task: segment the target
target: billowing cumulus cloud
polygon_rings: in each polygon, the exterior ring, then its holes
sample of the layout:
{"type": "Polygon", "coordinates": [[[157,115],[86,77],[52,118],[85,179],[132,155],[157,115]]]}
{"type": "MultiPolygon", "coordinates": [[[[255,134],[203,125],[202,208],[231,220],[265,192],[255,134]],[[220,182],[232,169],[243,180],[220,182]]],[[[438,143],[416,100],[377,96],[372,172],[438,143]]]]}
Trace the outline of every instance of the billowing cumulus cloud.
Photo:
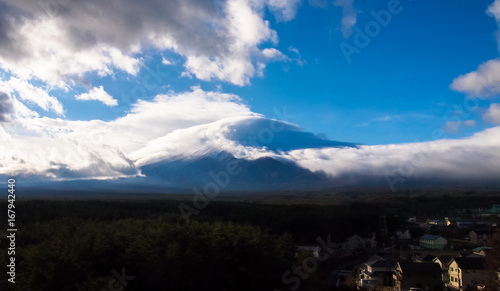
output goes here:
{"type": "Polygon", "coordinates": [[[494,59],[496,60],[490,60],[480,65],[477,70],[458,77],[454,79],[450,87],[455,91],[467,93],[469,96],[476,97],[489,97],[496,96],[500,91],[500,60],[494,59]]]}
{"type": "Polygon", "coordinates": [[[96,100],[101,102],[109,106],[117,106],[118,104],[117,100],[115,99],[106,92],[103,88],[103,86],[98,86],[100,87],[95,87],[91,89],[88,93],[84,93],[76,96],[74,97],[78,100],[96,100]]]}
{"type": "Polygon", "coordinates": [[[491,104],[489,108],[483,116],[484,119],[489,122],[493,123],[497,125],[500,125],[500,104],[496,103],[497,104],[491,104]]]}
{"type": "Polygon", "coordinates": [[[13,107],[12,102],[10,96],[5,93],[0,91],[0,123],[2,122],[6,122],[10,120],[10,116],[13,112],[13,107]]]}
{"type": "Polygon", "coordinates": [[[269,7],[278,18],[288,21],[295,17],[298,1],[282,1],[272,0],[266,1],[232,0],[216,2],[194,0],[184,1],[179,0],[169,1],[149,0],[140,2],[128,0],[118,2],[93,0],[89,1],[23,1],[5,0],[0,11],[0,28],[0,67],[23,79],[37,78],[52,85],[67,88],[71,85],[71,78],[80,77],[89,72],[96,72],[102,76],[113,74],[116,69],[132,75],[136,75],[142,64],[142,59],[138,56],[144,49],[170,50],[186,57],[186,70],[202,80],[218,79],[244,86],[255,73],[253,58],[259,55],[258,45],[266,41],[277,42],[277,34],[263,18],[265,8],[269,7]]]}
{"type": "MultiPolygon", "coordinates": [[[[289,21],[295,17],[300,1],[260,0],[226,0],[222,1],[178,0],[171,1],[149,0],[139,2],[131,0],[117,1],[55,1],[51,0],[29,1],[0,0],[0,90],[11,97],[15,117],[37,117],[40,112],[32,110],[35,105],[47,113],[53,112],[62,117],[66,114],[63,104],[55,92],[62,89],[79,100],[97,100],[109,106],[115,106],[120,102],[105,91],[103,87],[93,87],[91,79],[121,74],[130,77],[138,76],[146,61],[155,54],[164,55],[180,55],[185,71],[180,75],[194,77],[205,81],[219,80],[242,86],[249,84],[252,77],[261,76],[268,62],[287,60],[287,56],[271,46],[278,43],[278,35],[264,18],[266,10],[270,10],[279,21],[289,21]],[[76,88],[83,86],[93,89],[83,94],[74,94],[76,88]]],[[[171,59],[163,58],[162,63],[166,65],[175,64],[171,59]]]]}
{"type": "MultiPolygon", "coordinates": [[[[49,17],[43,14],[43,10],[38,8],[35,15],[16,13],[17,17],[8,14],[1,16],[8,19],[12,26],[9,32],[11,36],[4,39],[0,46],[6,51],[9,47],[14,53],[0,54],[0,66],[5,70],[24,80],[35,78],[43,81],[52,86],[69,89],[72,78],[82,78],[87,72],[96,72],[101,76],[112,74],[114,69],[123,70],[130,74],[135,74],[139,71],[140,61],[122,53],[118,48],[104,42],[97,42],[92,39],[80,40],[73,34],[78,33],[79,28],[72,28],[71,21],[63,18],[49,17]]],[[[10,10],[2,10],[0,14],[6,13],[10,10]]],[[[23,4],[22,0],[18,4],[23,4]]]]}
{"type": "MultiPolygon", "coordinates": [[[[460,76],[453,80],[450,88],[456,91],[465,93],[472,97],[492,97],[498,95],[500,92],[500,60],[499,58],[487,61],[480,65],[477,70],[460,76]]],[[[487,9],[487,14],[495,18],[499,26],[500,24],[500,0],[495,0],[487,9]]],[[[500,30],[497,34],[497,42],[500,47],[500,30]]]]}
{"type": "Polygon", "coordinates": [[[52,111],[60,115],[64,114],[63,106],[59,100],[55,97],[50,95],[47,90],[33,85],[27,81],[15,77],[11,77],[8,81],[3,81],[0,77],[0,90],[9,94],[17,94],[20,100],[25,101],[30,104],[34,104],[46,111],[52,111]]]}
{"type": "Polygon", "coordinates": [[[496,18],[498,22],[499,20],[500,22],[500,1],[496,0],[494,2],[494,3],[489,6],[487,10],[488,14],[496,18]]]}
{"type": "Polygon", "coordinates": [[[289,21],[295,18],[297,11],[298,6],[299,6],[301,1],[299,0],[267,0],[266,3],[269,7],[271,11],[273,11],[277,18],[282,21],[289,21]]]}

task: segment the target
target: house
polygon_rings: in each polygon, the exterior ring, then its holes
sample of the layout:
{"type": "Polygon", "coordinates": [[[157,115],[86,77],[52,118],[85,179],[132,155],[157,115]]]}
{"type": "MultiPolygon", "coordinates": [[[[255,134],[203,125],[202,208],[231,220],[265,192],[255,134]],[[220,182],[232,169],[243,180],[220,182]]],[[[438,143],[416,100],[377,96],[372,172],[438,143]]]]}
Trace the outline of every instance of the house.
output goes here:
{"type": "Polygon", "coordinates": [[[422,247],[430,249],[444,249],[444,248],[447,244],[447,240],[444,238],[440,236],[425,234],[427,235],[422,236],[419,241],[419,245],[422,247]]]}
{"type": "Polygon", "coordinates": [[[360,273],[358,282],[358,286],[360,290],[364,290],[369,291],[377,289],[380,289],[381,286],[386,287],[393,287],[394,285],[393,276],[396,265],[396,261],[380,259],[382,260],[370,261],[366,262],[362,268],[360,269],[360,273]]]}
{"type": "Polygon", "coordinates": [[[473,251],[473,254],[482,256],[486,256],[487,252],[493,248],[490,247],[483,246],[475,248],[471,251],[473,251]]]}
{"type": "Polygon", "coordinates": [[[377,241],[373,238],[365,238],[358,235],[354,235],[354,236],[349,237],[346,241],[341,244],[342,245],[342,249],[349,250],[369,249],[374,248],[377,246],[377,241]]]}
{"type": "Polygon", "coordinates": [[[447,219],[445,220],[438,219],[432,220],[429,219],[428,221],[428,225],[431,226],[443,226],[441,227],[447,226],[449,225],[449,221],[447,219]]]}
{"type": "Polygon", "coordinates": [[[441,267],[442,273],[442,280],[445,284],[449,283],[449,276],[448,269],[449,271],[449,266],[453,260],[453,257],[451,256],[438,256],[433,259],[433,262],[437,263],[441,267]]]}
{"type": "Polygon", "coordinates": [[[438,256],[434,258],[433,261],[434,262],[440,265],[441,269],[444,270],[448,270],[449,266],[453,260],[453,257],[451,256],[438,256]]]}
{"type": "Polygon", "coordinates": [[[419,263],[413,262],[400,262],[397,263],[393,277],[395,284],[394,290],[399,291],[403,291],[414,290],[414,288],[430,291],[441,291],[443,286],[442,279],[442,270],[438,263],[428,262],[419,263]]]}
{"type": "Polygon", "coordinates": [[[465,228],[482,227],[487,227],[488,225],[487,223],[482,221],[477,221],[473,220],[471,221],[457,221],[457,226],[460,228],[465,228]]]}
{"type": "Polygon", "coordinates": [[[433,262],[433,261],[436,257],[436,256],[429,254],[423,254],[414,258],[414,261],[419,263],[422,262],[433,262]]]}
{"type": "Polygon", "coordinates": [[[396,233],[396,237],[400,240],[410,240],[411,238],[410,230],[408,229],[398,229],[396,233]]]}
{"type": "Polygon", "coordinates": [[[428,219],[425,217],[420,217],[414,216],[416,217],[410,217],[408,220],[408,222],[413,223],[423,228],[427,227],[428,225],[428,219]]]}
{"type": "Polygon", "coordinates": [[[495,231],[488,229],[483,229],[481,230],[474,230],[469,233],[470,242],[476,244],[488,245],[491,244],[495,231]]]}
{"type": "Polygon", "coordinates": [[[484,211],[484,214],[495,215],[500,215],[500,204],[494,204],[493,207],[484,211]]]}
{"type": "Polygon", "coordinates": [[[457,290],[473,289],[474,290],[478,288],[478,286],[484,286],[488,279],[489,271],[485,267],[485,257],[458,257],[453,259],[453,260],[449,267],[449,273],[450,279],[447,285],[450,288],[457,290]]]}

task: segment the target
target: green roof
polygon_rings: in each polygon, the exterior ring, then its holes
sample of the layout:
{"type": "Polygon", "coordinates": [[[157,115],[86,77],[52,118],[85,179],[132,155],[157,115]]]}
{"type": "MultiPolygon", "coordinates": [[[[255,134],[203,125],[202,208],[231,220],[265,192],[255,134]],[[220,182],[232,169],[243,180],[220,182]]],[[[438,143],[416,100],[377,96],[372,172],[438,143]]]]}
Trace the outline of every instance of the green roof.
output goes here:
{"type": "Polygon", "coordinates": [[[476,252],[481,252],[483,249],[488,250],[493,249],[490,247],[482,246],[480,247],[475,248],[471,251],[476,252]]]}
{"type": "Polygon", "coordinates": [[[489,209],[484,211],[485,213],[494,214],[500,214],[500,204],[494,204],[492,208],[489,209]]]}
{"type": "Polygon", "coordinates": [[[440,236],[427,234],[425,236],[424,234],[421,238],[421,239],[428,240],[436,240],[443,237],[440,236]]]}

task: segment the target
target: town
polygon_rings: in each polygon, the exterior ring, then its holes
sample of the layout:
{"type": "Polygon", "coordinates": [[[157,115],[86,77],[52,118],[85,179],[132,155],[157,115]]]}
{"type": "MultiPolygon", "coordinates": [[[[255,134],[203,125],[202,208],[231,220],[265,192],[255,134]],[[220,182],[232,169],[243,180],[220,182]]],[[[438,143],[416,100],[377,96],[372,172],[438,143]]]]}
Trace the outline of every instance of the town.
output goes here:
{"type": "MultiPolygon", "coordinates": [[[[388,235],[385,216],[380,216],[379,229],[370,236],[355,235],[334,246],[336,258],[347,262],[334,270],[332,276],[336,281],[336,288],[355,289],[366,291],[388,291],[427,290],[431,291],[446,290],[496,290],[487,287],[497,285],[500,278],[500,234],[498,226],[500,219],[500,204],[494,204],[490,209],[463,209],[459,217],[435,217],[413,216],[391,236],[388,235]]],[[[308,252],[318,259],[327,253],[321,246],[298,246],[298,252],[303,254],[308,252]]]]}

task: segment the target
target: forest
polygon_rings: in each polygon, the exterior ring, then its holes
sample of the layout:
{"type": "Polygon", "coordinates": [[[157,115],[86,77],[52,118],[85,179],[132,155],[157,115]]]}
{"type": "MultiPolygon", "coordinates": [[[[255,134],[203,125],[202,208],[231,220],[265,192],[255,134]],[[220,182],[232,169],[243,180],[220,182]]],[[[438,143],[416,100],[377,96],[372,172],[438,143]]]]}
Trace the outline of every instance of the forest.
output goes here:
{"type": "MultiPolygon", "coordinates": [[[[284,284],[283,274],[305,258],[297,255],[297,245],[317,245],[317,238],[330,236],[332,241],[339,242],[354,234],[370,234],[378,229],[379,215],[385,215],[390,235],[408,219],[404,215],[406,207],[424,210],[426,204],[438,208],[441,203],[448,203],[445,198],[433,200],[426,197],[401,198],[387,197],[376,200],[368,199],[351,199],[330,205],[308,204],[281,204],[249,203],[230,201],[214,201],[187,223],[179,211],[180,200],[161,199],[19,199],[16,203],[17,236],[16,245],[16,280],[15,289],[7,280],[8,276],[5,271],[0,273],[0,290],[207,290],[290,290],[290,284],[284,284]]],[[[319,264],[318,270],[301,283],[300,290],[332,290],[328,283],[328,273],[338,262],[334,256],[319,264]]],[[[7,250],[9,242],[3,235],[0,246],[3,250],[7,250]]],[[[7,262],[7,251],[1,251],[0,258],[1,262],[7,262]]],[[[458,203],[470,204],[468,196],[463,196],[458,203]]],[[[481,200],[486,204],[496,197],[485,197],[481,200]]],[[[0,207],[6,210],[6,203],[2,202],[0,207]]]]}

